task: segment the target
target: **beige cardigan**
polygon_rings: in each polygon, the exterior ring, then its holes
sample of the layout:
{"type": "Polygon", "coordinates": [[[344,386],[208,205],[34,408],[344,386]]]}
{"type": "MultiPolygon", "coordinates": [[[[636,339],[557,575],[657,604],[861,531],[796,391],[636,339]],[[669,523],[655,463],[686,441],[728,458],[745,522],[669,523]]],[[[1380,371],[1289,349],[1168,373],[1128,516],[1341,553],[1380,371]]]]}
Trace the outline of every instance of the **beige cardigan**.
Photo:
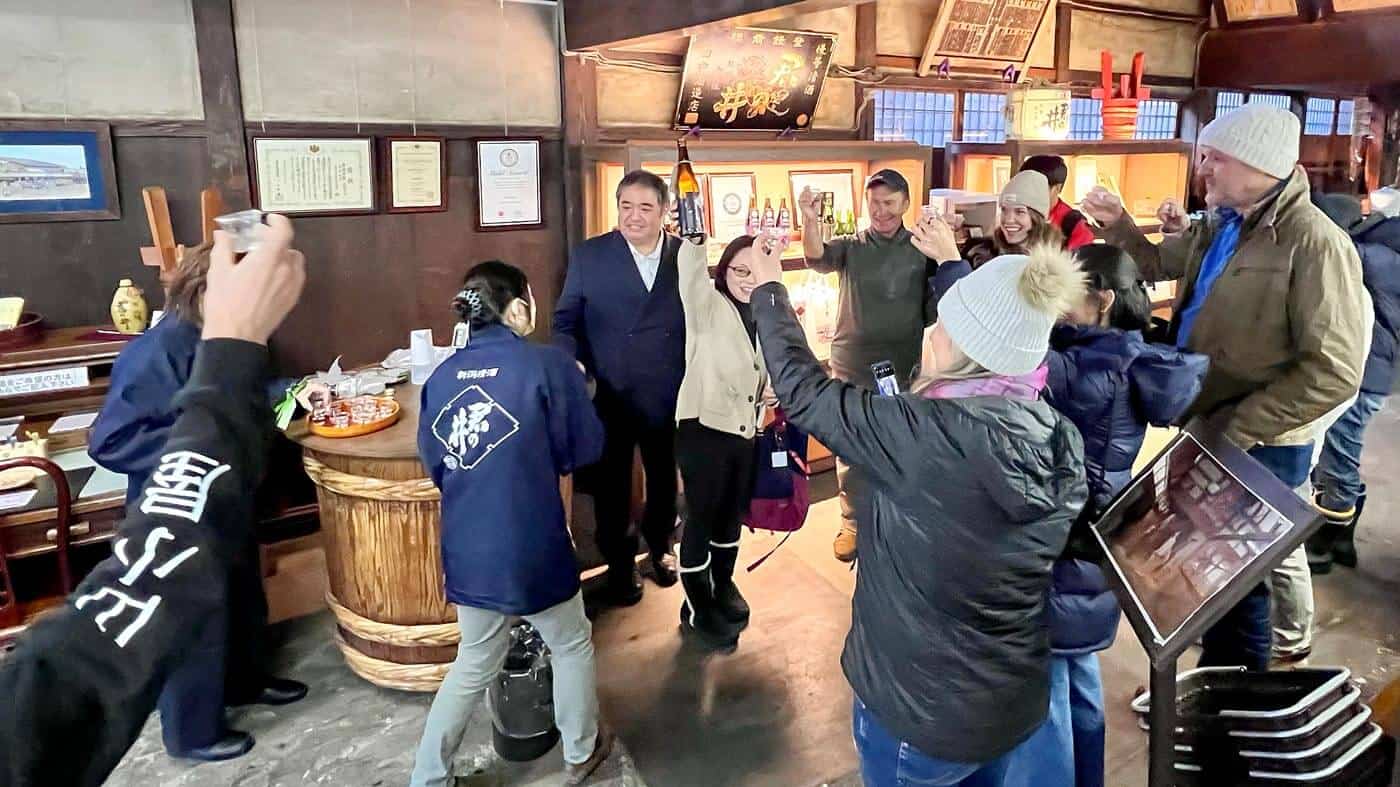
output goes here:
{"type": "Polygon", "coordinates": [[[677,258],[680,294],[686,321],[686,368],[678,397],[676,415],[677,421],[696,417],[705,427],[747,438],[753,438],[767,377],[761,354],[755,344],[751,344],[737,309],[724,294],[717,291],[709,274],[705,247],[683,240],[677,258]]]}

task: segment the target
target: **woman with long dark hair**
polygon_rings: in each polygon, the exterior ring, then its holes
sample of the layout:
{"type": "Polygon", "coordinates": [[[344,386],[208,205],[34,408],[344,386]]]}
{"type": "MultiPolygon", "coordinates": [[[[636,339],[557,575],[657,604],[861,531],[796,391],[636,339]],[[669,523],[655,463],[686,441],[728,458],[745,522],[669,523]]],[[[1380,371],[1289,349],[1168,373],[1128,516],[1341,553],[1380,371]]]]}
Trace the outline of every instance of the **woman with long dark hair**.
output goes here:
{"type": "Polygon", "coordinates": [[[686,599],[681,610],[682,629],[714,650],[733,648],[751,613],[733,578],[738,553],[741,519],[749,508],[755,472],[755,439],[767,384],[750,305],[754,257],[779,245],[775,236],[738,236],[727,245],[710,280],[704,243],[684,242],[678,256],[680,292],[686,320],[686,368],[677,403],[677,461],[682,477],[686,507],[685,525],[680,548],[680,575],[686,599]]]}
{"type": "Polygon", "coordinates": [[[461,635],[457,656],[431,705],[411,779],[412,787],[444,787],[452,781],[451,764],[473,710],[506,661],[511,620],[521,616],[539,631],[552,652],[554,709],[563,747],[566,785],[580,784],[610,755],[613,737],[599,722],[592,629],[585,615],[576,560],[559,490],[559,477],[597,460],[603,451],[603,428],[588,397],[583,374],[564,351],[524,339],[534,329],[535,305],[525,274],[514,266],[493,259],[470,269],[453,306],[469,330],[467,342],[435,370],[422,389],[418,439],[419,456],[441,494],[441,550],[447,600],[456,607],[461,635]]]}

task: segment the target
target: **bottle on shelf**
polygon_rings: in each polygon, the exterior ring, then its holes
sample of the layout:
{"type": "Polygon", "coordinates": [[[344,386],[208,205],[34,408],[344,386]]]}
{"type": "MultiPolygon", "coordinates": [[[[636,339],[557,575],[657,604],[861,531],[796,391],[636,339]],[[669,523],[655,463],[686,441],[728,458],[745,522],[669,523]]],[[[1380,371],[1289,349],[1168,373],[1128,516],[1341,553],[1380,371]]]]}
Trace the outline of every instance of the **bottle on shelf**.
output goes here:
{"type": "Polygon", "coordinates": [[[829,241],[835,234],[836,220],[834,206],[834,192],[822,192],[822,206],[820,214],[820,230],[823,241],[829,241]]]}
{"type": "Polygon", "coordinates": [[[780,231],[790,230],[792,225],[792,217],[785,197],[780,199],[780,206],[777,215],[777,225],[780,231]]]}
{"type": "Polygon", "coordinates": [[[751,195],[748,210],[747,218],[745,228],[747,234],[751,236],[757,235],[760,230],[761,224],[761,215],[756,202],[756,196],[751,195]]]}
{"type": "Polygon", "coordinates": [[[776,225],[776,216],[771,203],[771,198],[765,198],[764,208],[762,214],[760,228],[762,230],[772,230],[776,225]]]}
{"type": "Polygon", "coordinates": [[[699,183],[691,163],[684,138],[677,141],[678,153],[678,164],[674,185],[678,208],[678,234],[688,239],[701,239],[705,236],[704,216],[699,183]]]}

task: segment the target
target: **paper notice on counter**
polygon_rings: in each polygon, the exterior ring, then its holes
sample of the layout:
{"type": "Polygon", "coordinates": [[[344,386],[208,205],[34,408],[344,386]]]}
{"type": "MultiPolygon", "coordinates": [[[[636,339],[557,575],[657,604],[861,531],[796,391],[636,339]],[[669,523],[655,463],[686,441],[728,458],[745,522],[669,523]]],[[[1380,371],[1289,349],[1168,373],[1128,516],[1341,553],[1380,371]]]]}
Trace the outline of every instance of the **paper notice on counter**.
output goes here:
{"type": "Polygon", "coordinates": [[[97,417],[97,412],[66,415],[56,420],[49,430],[49,435],[67,432],[83,430],[91,427],[97,417]]]}
{"type": "Polygon", "coordinates": [[[21,372],[0,375],[0,397],[22,396],[53,391],[81,388],[89,385],[88,367],[80,366],[29,372],[21,372]]]}
{"type": "Polygon", "coordinates": [[[5,511],[22,508],[28,505],[37,494],[38,489],[26,489],[13,492],[0,493],[0,511],[5,511]]]}

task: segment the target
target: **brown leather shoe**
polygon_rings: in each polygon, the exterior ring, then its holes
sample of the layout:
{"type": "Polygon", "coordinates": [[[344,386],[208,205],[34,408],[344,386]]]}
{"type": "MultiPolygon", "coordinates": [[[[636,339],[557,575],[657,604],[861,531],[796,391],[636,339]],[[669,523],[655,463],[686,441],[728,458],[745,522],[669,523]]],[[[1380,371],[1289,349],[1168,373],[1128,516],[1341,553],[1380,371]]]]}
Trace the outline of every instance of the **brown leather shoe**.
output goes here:
{"type": "Polygon", "coordinates": [[[857,556],[857,532],[854,527],[843,522],[833,544],[833,549],[836,559],[842,562],[853,562],[857,556]]]}
{"type": "Polygon", "coordinates": [[[572,787],[583,784],[611,755],[615,741],[615,735],[600,721],[598,728],[597,738],[594,752],[585,762],[576,764],[566,763],[563,774],[565,786],[572,787]]]}

